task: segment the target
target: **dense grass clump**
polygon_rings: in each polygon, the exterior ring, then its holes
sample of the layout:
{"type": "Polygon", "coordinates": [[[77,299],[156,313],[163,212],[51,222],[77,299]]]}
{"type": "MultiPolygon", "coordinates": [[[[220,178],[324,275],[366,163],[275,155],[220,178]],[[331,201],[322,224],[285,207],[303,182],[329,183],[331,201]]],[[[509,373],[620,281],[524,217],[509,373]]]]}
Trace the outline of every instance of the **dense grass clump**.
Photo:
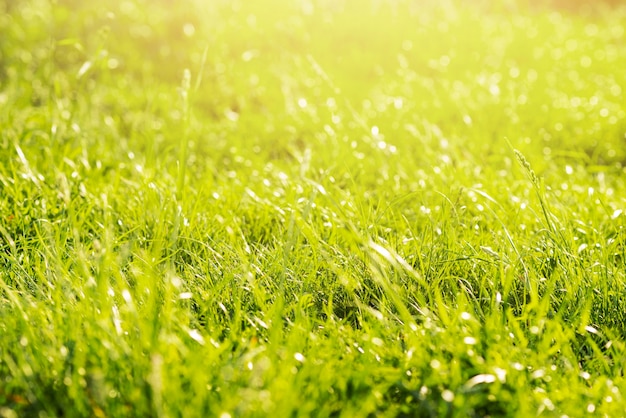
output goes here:
{"type": "Polygon", "coordinates": [[[0,3],[0,417],[387,416],[622,416],[626,408],[626,235],[625,225],[626,149],[626,9],[607,1],[559,8],[559,2],[360,1],[126,1],[23,0],[0,3]]]}

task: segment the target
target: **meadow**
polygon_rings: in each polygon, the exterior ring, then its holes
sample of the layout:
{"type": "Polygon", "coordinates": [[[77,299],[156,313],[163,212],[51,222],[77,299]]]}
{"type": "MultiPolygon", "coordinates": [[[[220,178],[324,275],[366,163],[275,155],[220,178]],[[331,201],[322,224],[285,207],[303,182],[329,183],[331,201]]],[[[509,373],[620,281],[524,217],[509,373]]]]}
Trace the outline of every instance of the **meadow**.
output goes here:
{"type": "Polygon", "coordinates": [[[343,0],[119,0],[0,0],[0,417],[432,417],[625,416],[626,406],[626,198],[626,7],[606,2],[343,0]]]}

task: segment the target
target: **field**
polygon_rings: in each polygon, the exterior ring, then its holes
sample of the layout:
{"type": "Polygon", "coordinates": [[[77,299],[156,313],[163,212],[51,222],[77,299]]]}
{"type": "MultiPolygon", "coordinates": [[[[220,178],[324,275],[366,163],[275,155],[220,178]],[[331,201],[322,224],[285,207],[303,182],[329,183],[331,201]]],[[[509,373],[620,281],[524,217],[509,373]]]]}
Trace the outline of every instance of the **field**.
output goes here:
{"type": "Polygon", "coordinates": [[[626,406],[626,32],[626,7],[602,2],[343,0],[119,0],[0,0],[0,417],[340,417],[625,416],[626,406]]]}

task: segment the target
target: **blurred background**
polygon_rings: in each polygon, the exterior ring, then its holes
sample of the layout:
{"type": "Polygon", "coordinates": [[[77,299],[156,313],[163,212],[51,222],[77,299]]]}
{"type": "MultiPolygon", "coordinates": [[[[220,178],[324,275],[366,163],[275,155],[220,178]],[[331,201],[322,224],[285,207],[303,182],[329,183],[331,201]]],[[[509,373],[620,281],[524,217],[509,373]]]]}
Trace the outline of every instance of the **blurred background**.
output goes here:
{"type": "MultiPolygon", "coordinates": [[[[279,146],[269,153],[302,148],[302,143],[328,145],[330,137],[341,139],[362,125],[373,147],[385,148],[386,140],[405,136],[432,136],[473,143],[463,153],[482,157],[508,149],[504,137],[520,148],[546,154],[552,149],[573,148],[594,163],[620,163],[625,161],[623,92],[626,77],[620,69],[626,64],[623,7],[615,0],[425,1],[378,0],[366,2],[347,0],[183,1],[128,0],[89,2],[66,0],[0,1],[0,92],[18,85],[19,97],[2,96],[5,104],[27,103],[54,109],[56,130],[72,133],[72,113],[92,112],[94,126],[113,130],[146,152],[160,153],[175,145],[176,125],[181,121],[179,89],[185,68],[191,72],[194,137],[214,137],[212,141],[195,140],[191,149],[200,153],[227,147],[225,137],[234,130],[249,137],[250,145],[265,144],[269,135],[279,146]],[[149,132],[150,141],[136,137],[138,132],[149,132]]],[[[413,144],[403,142],[402,151],[415,151],[413,144]]]]}

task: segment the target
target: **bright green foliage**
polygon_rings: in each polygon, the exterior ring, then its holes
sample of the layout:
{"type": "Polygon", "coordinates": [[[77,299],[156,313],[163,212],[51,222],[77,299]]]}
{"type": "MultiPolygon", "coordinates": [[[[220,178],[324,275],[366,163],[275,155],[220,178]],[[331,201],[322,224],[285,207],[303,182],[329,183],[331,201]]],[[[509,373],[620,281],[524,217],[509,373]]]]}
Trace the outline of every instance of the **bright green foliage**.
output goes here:
{"type": "Polygon", "coordinates": [[[561,9],[518,2],[302,0],[230,1],[153,1],[3,0],[0,11],[0,416],[134,417],[379,416],[622,416],[626,408],[626,240],[623,190],[626,186],[626,8],[606,5],[561,9]]]}

